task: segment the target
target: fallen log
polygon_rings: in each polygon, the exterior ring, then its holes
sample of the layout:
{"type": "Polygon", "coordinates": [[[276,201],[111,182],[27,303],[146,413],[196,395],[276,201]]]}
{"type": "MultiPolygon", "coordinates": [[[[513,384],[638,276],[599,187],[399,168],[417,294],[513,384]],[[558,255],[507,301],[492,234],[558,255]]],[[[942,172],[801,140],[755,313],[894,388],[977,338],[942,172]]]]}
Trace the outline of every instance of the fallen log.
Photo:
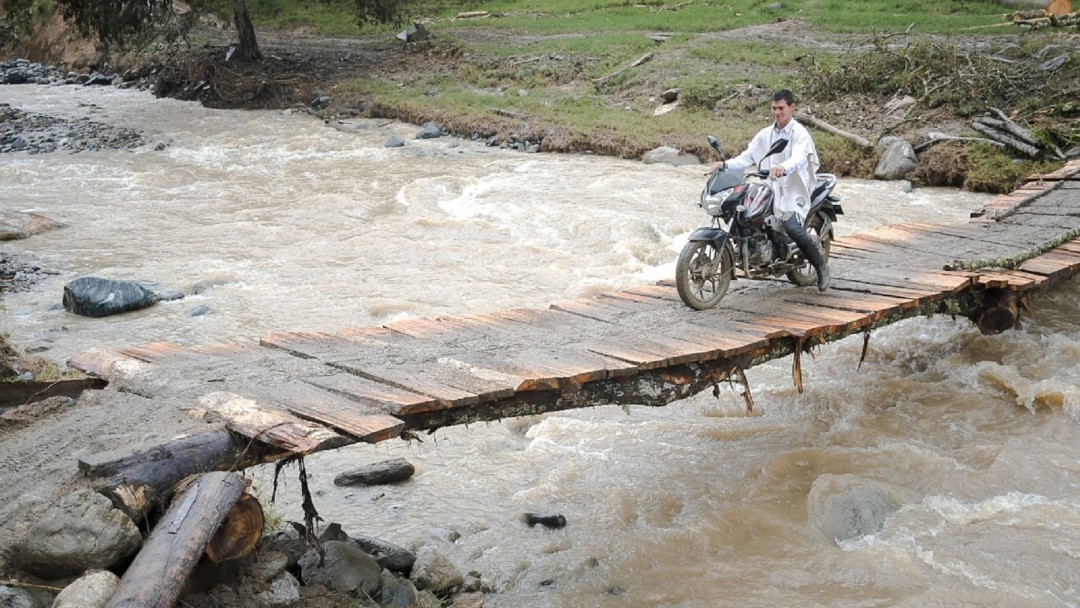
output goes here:
{"type": "Polygon", "coordinates": [[[991,139],[976,137],[955,136],[936,132],[929,133],[930,139],[912,147],[917,154],[935,145],[947,141],[952,141],[975,142],[987,143],[999,147],[1005,147],[1005,144],[991,139]]]}
{"type": "Polygon", "coordinates": [[[116,591],[107,603],[105,608],[171,608],[181,593],[184,583],[205,551],[210,540],[227,514],[243,493],[244,481],[238,473],[211,472],[192,479],[178,494],[121,579],[116,591]]]}
{"type": "Polygon", "coordinates": [[[972,128],[992,139],[1000,142],[1030,157],[1037,157],[1041,152],[1039,149],[1015,138],[1006,133],[980,122],[977,119],[972,122],[972,128]]]}
{"type": "Polygon", "coordinates": [[[194,435],[182,437],[153,448],[128,453],[110,452],[80,458],[78,464],[80,472],[88,478],[102,480],[97,485],[98,491],[111,499],[114,505],[138,523],[145,523],[162,511],[172,497],[175,486],[182,480],[194,474],[217,470],[233,470],[253,465],[273,457],[272,452],[260,443],[242,440],[225,430],[213,430],[194,435]]]}
{"type": "Polygon", "coordinates": [[[260,540],[265,522],[264,514],[260,504],[253,495],[244,493],[229,512],[206,547],[206,555],[211,562],[217,564],[242,558],[249,554],[260,540]]]}
{"type": "Polygon", "coordinates": [[[608,75],[593,80],[595,88],[600,89],[608,81],[613,78],[634,67],[639,66],[652,59],[654,52],[649,52],[628,65],[623,67],[608,75]]]}
{"type": "MultiPolygon", "coordinates": [[[[1040,146],[1041,143],[1030,130],[1023,127],[1011,119],[1001,110],[991,106],[990,111],[997,115],[1002,126],[996,127],[1010,133],[1025,142],[1034,146],[1040,146]]],[[[980,120],[989,124],[991,119],[981,116],[980,120]]]]}
{"type": "Polygon", "coordinates": [[[799,122],[829,133],[842,137],[864,148],[872,148],[873,144],[867,139],[858,135],[844,131],[834,126],[823,120],[804,113],[796,113],[795,117],[799,122]]]}

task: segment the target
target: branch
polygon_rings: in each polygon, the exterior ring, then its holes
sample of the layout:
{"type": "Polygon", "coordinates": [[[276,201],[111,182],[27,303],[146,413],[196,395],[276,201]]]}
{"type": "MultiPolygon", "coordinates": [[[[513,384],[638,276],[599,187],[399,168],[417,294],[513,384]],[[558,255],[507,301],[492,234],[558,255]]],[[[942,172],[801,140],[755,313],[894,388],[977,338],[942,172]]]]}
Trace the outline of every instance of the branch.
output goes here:
{"type": "Polygon", "coordinates": [[[842,137],[864,148],[873,148],[872,143],[864,137],[841,130],[825,121],[803,113],[798,113],[794,116],[799,122],[829,133],[842,137]]]}
{"type": "Polygon", "coordinates": [[[650,60],[654,55],[653,51],[644,55],[635,61],[633,63],[623,67],[608,75],[600,78],[594,79],[594,85],[598,90],[609,80],[631,68],[636,67],[650,60]]]}
{"type": "Polygon", "coordinates": [[[988,137],[1004,144],[1031,157],[1037,157],[1040,153],[1040,149],[1025,143],[1003,132],[997,130],[990,126],[978,122],[972,121],[972,128],[988,137]]]}

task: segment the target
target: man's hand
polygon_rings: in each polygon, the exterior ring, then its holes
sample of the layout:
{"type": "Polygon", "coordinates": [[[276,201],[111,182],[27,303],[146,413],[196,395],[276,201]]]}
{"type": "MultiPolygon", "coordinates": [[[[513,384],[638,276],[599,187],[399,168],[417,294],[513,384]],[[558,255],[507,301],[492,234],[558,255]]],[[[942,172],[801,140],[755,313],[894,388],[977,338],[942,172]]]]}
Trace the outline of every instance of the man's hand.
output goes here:
{"type": "Polygon", "coordinates": [[[786,175],[786,169],[781,166],[776,166],[771,168],[770,173],[770,177],[774,179],[778,179],[786,175]]]}
{"type": "Polygon", "coordinates": [[[709,174],[713,173],[725,167],[725,161],[718,161],[709,166],[708,171],[709,174]]]}

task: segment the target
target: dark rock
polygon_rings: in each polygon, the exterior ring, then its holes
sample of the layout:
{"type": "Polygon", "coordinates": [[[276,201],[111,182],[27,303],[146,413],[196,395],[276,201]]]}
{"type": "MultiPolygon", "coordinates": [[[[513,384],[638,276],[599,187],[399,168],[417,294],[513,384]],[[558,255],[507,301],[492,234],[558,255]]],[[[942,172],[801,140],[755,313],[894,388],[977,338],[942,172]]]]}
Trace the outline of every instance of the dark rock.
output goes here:
{"type": "Polygon", "coordinates": [[[441,137],[443,134],[443,130],[441,126],[434,122],[426,122],[423,126],[420,132],[416,135],[415,139],[428,139],[441,137]]]}
{"type": "Polygon", "coordinates": [[[300,558],[299,563],[301,569],[302,579],[305,584],[321,583],[336,591],[360,591],[370,597],[376,595],[380,588],[381,582],[380,576],[382,569],[374,559],[365,553],[354,543],[331,541],[323,545],[324,555],[320,556],[319,552],[313,549],[300,558]]]}
{"type": "Polygon", "coordinates": [[[527,512],[524,516],[526,524],[532,527],[538,524],[551,529],[559,529],[566,526],[566,520],[564,516],[559,514],[540,513],[532,512],[527,512]]]}
{"type": "Polygon", "coordinates": [[[671,103],[676,101],[681,91],[681,88],[674,88],[663,91],[660,95],[660,99],[662,103],[671,103]]]}
{"type": "Polygon", "coordinates": [[[188,311],[187,314],[190,317],[195,317],[204,316],[210,314],[211,310],[209,306],[205,305],[200,305],[188,311]]]}
{"type": "Polygon", "coordinates": [[[415,467],[405,459],[397,458],[373,464],[340,474],[334,478],[335,485],[342,486],[367,485],[376,485],[399,482],[407,479],[415,473],[415,467]]]}
{"type": "Polygon", "coordinates": [[[63,303],[65,310],[74,314],[90,317],[102,317],[147,307],[156,303],[158,299],[153,293],[134,281],[126,281],[89,277],[81,277],[64,286],[63,303]]]}
{"type": "Polygon", "coordinates": [[[408,574],[411,570],[417,556],[412,552],[395,544],[375,538],[361,535],[354,535],[350,538],[366,553],[374,557],[379,564],[385,569],[408,574]]]}
{"type": "Polygon", "coordinates": [[[398,136],[392,136],[385,142],[384,147],[390,148],[397,147],[404,147],[406,142],[398,136]]]}

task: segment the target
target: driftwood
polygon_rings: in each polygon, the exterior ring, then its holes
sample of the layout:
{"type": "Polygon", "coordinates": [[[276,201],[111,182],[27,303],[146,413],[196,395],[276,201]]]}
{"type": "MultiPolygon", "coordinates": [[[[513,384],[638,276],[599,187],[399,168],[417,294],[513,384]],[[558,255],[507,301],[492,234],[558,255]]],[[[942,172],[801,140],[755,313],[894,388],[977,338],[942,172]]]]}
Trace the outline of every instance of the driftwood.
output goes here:
{"type": "Polygon", "coordinates": [[[260,444],[242,441],[225,430],[214,430],[179,438],[160,446],[145,450],[128,453],[111,452],[81,458],[78,464],[79,470],[87,477],[100,480],[98,490],[111,499],[115,506],[137,522],[151,518],[168,504],[177,483],[193,474],[214,470],[230,470],[242,468],[262,461],[271,455],[259,452],[265,448],[260,444]]]}
{"type": "Polygon", "coordinates": [[[105,608],[168,608],[173,606],[181,593],[184,584],[219,526],[244,492],[244,481],[238,473],[211,472],[195,478],[180,491],[123,576],[105,608]]]}
{"type": "Polygon", "coordinates": [[[467,18],[486,17],[490,15],[489,11],[466,11],[460,12],[455,17],[460,19],[467,18]]]}
{"type": "Polygon", "coordinates": [[[653,52],[648,52],[629,65],[625,66],[606,76],[598,78],[593,81],[596,88],[599,89],[611,79],[634,67],[640,66],[653,58],[654,54],[653,52]]]}
{"type": "Polygon", "coordinates": [[[206,554],[209,560],[215,564],[242,558],[252,552],[261,537],[265,521],[261,506],[256,498],[250,494],[244,493],[228,513],[206,548],[206,554]]]}
{"type": "Polygon", "coordinates": [[[858,135],[844,131],[832,125],[825,121],[803,113],[798,113],[794,116],[799,122],[829,133],[842,137],[864,148],[872,148],[873,144],[867,139],[858,135]]]}
{"type": "Polygon", "coordinates": [[[915,146],[913,146],[913,150],[918,154],[935,145],[947,141],[982,142],[999,147],[1005,147],[1005,144],[997,141],[985,138],[973,137],[955,136],[937,132],[930,132],[930,139],[915,146]]]}
{"type": "Polygon", "coordinates": [[[972,123],[972,128],[977,131],[985,135],[989,138],[1002,143],[1030,157],[1037,157],[1040,153],[1039,149],[995,128],[976,119],[972,123]]]}

